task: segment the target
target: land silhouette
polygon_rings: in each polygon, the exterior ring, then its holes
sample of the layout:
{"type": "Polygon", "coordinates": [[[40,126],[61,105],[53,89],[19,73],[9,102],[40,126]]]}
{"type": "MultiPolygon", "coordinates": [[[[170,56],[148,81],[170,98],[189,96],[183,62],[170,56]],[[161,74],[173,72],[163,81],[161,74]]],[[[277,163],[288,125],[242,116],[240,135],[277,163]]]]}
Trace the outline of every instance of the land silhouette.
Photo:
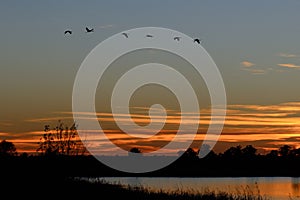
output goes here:
{"type": "MultiPolygon", "coordinates": [[[[49,125],[46,125],[39,141],[36,154],[22,153],[18,153],[17,149],[12,142],[5,140],[0,141],[0,159],[1,179],[4,186],[9,188],[13,187],[26,190],[30,190],[33,186],[36,189],[42,189],[56,187],[70,187],[79,190],[80,186],[90,188],[90,183],[76,183],[69,178],[78,177],[177,177],[273,177],[277,176],[300,177],[300,148],[294,148],[288,145],[284,145],[276,150],[273,150],[266,154],[259,154],[254,146],[250,145],[243,147],[239,145],[228,148],[224,152],[216,154],[213,150],[204,158],[198,158],[199,150],[190,148],[178,155],[178,159],[170,165],[156,171],[144,173],[130,173],[118,171],[107,166],[88,153],[82,142],[75,138],[77,133],[75,123],[68,128],[61,123],[52,130],[49,125]],[[28,181],[35,183],[28,185],[28,181]]],[[[144,153],[139,148],[134,147],[129,150],[128,156],[144,153]]],[[[113,190],[124,190],[114,186],[106,186],[105,187],[113,187],[113,190]]]]}
{"type": "MultiPolygon", "coordinates": [[[[49,125],[45,125],[44,132],[41,136],[38,146],[36,154],[22,153],[18,153],[16,147],[12,142],[5,140],[0,141],[0,158],[2,171],[12,172],[21,176],[29,173],[33,175],[46,172],[52,176],[68,177],[83,176],[147,176],[152,177],[159,176],[167,177],[171,176],[194,177],[238,177],[242,176],[246,177],[259,176],[285,176],[300,177],[300,148],[294,148],[288,145],[284,145],[276,150],[273,150],[266,154],[259,154],[254,146],[250,145],[243,147],[239,145],[231,147],[223,152],[218,154],[211,150],[209,154],[203,158],[198,158],[199,150],[190,148],[178,155],[178,159],[168,166],[156,171],[144,173],[131,173],[123,172],[113,169],[97,160],[94,156],[90,155],[87,150],[77,136],[76,125],[72,124],[70,127],[64,126],[61,122],[52,130],[49,125]]],[[[128,156],[137,155],[142,155],[143,153],[139,148],[133,147],[128,152],[128,156]]]]}
{"type": "MultiPolygon", "coordinates": [[[[44,125],[44,132],[41,136],[36,150],[37,154],[22,153],[18,153],[17,149],[13,143],[4,139],[0,143],[0,155],[1,167],[9,171],[14,169],[14,173],[33,172],[45,171],[56,174],[60,176],[153,176],[183,176],[202,177],[231,176],[231,177],[240,176],[300,176],[300,148],[295,148],[285,144],[276,150],[273,150],[266,154],[260,154],[254,146],[250,145],[243,147],[241,145],[233,146],[218,154],[211,150],[208,155],[203,158],[199,158],[199,149],[188,148],[186,151],[179,153],[177,160],[165,168],[152,172],[146,173],[134,174],[117,171],[103,164],[89,153],[78,136],[77,130],[77,126],[74,122],[71,126],[66,126],[62,121],[58,121],[58,125],[51,129],[50,125],[44,125]],[[61,170],[54,166],[65,166],[65,170],[61,170]],[[21,170],[18,166],[22,166],[21,170]]],[[[142,150],[137,147],[133,147],[128,152],[128,156],[137,155],[143,155],[142,150]]]]}

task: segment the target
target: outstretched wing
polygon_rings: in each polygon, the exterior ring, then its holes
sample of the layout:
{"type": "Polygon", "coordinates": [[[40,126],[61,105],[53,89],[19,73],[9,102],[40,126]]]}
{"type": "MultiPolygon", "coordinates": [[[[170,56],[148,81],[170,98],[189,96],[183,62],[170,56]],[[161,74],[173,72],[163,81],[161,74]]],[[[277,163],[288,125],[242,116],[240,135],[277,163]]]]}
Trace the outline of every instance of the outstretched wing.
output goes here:
{"type": "Polygon", "coordinates": [[[65,34],[69,33],[67,34],[71,34],[73,33],[69,30],[67,30],[63,33],[65,34]]]}
{"type": "Polygon", "coordinates": [[[197,38],[193,40],[195,41],[194,42],[198,43],[199,45],[201,42],[201,40],[197,38]]]}

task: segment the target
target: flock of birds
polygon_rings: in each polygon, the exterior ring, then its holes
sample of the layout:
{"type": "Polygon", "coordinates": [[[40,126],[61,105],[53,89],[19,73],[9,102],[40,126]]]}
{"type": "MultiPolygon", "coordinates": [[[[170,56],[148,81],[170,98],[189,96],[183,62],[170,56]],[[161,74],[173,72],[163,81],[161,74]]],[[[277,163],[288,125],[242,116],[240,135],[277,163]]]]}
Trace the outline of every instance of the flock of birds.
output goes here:
{"type": "MultiPolygon", "coordinates": [[[[91,29],[87,27],[85,28],[86,32],[87,33],[94,32],[94,30],[92,27],[91,29]]],[[[66,34],[70,34],[71,35],[73,33],[72,30],[65,30],[64,32],[65,36],[66,34]]]]}
{"type": "MultiPolygon", "coordinates": [[[[86,33],[90,33],[95,31],[93,30],[95,29],[86,27],[85,29],[86,33]]],[[[196,38],[192,40],[195,41],[193,42],[200,44],[202,43],[202,40],[198,38],[196,38]]],[[[66,34],[70,34],[70,35],[72,34],[72,30],[65,30],[64,32],[65,36],[66,34]]],[[[129,37],[128,33],[123,32],[122,35],[126,38],[128,38],[129,37]]],[[[177,36],[173,38],[174,40],[179,41],[180,41],[181,37],[177,36]]],[[[154,37],[153,35],[147,34],[146,37],[150,38],[154,37]]]]}

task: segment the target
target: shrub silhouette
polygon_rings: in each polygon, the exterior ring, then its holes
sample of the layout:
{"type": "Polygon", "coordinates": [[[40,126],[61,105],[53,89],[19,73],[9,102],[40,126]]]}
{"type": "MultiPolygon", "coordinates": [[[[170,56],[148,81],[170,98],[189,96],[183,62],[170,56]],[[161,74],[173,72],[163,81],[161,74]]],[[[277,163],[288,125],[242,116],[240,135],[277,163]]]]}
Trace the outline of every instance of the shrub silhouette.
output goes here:
{"type": "Polygon", "coordinates": [[[3,139],[0,143],[0,156],[12,156],[17,154],[16,148],[14,144],[11,142],[4,140],[3,139]]]}
{"type": "Polygon", "coordinates": [[[39,146],[36,151],[38,152],[42,152],[43,155],[74,155],[83,154],[87,151],[83,144],[78,135],[77,130],[77,126],[74,122],[70,128],[60,121],[59,121],[58,125],[52,130],[50,129],[50,125],[45,125],[44,129],[44,133],[40,139],[39,146]]]}

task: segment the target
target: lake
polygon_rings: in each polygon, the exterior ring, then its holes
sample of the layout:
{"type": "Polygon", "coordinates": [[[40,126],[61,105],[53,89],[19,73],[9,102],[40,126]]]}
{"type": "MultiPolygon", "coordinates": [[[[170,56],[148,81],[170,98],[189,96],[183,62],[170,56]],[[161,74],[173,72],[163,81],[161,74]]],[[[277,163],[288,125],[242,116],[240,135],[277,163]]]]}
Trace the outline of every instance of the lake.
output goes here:
{"type": "Polygon", "coordinates": [[[251,191],[255,194],[261,193],[260,194],[274,200],[291,199],[295,200],[298,199],[300,200],[300,178],[286,177],[253,177],[225,178],[180,178],[176,177],[160,178],[155,177],[151,178],[147,177],[101,177],[94,180],[92,179],[91,181],[99,180],[103,180],[112,183],[119,183],[124,185],[139,186],[147,187],[151,190],[157,190],[172,191],[181,190],[191,192],[202,192],[208,189],[211,191],[223,191],[238,194],[238,193],[242,194],[244,190],[251,191]]]}

